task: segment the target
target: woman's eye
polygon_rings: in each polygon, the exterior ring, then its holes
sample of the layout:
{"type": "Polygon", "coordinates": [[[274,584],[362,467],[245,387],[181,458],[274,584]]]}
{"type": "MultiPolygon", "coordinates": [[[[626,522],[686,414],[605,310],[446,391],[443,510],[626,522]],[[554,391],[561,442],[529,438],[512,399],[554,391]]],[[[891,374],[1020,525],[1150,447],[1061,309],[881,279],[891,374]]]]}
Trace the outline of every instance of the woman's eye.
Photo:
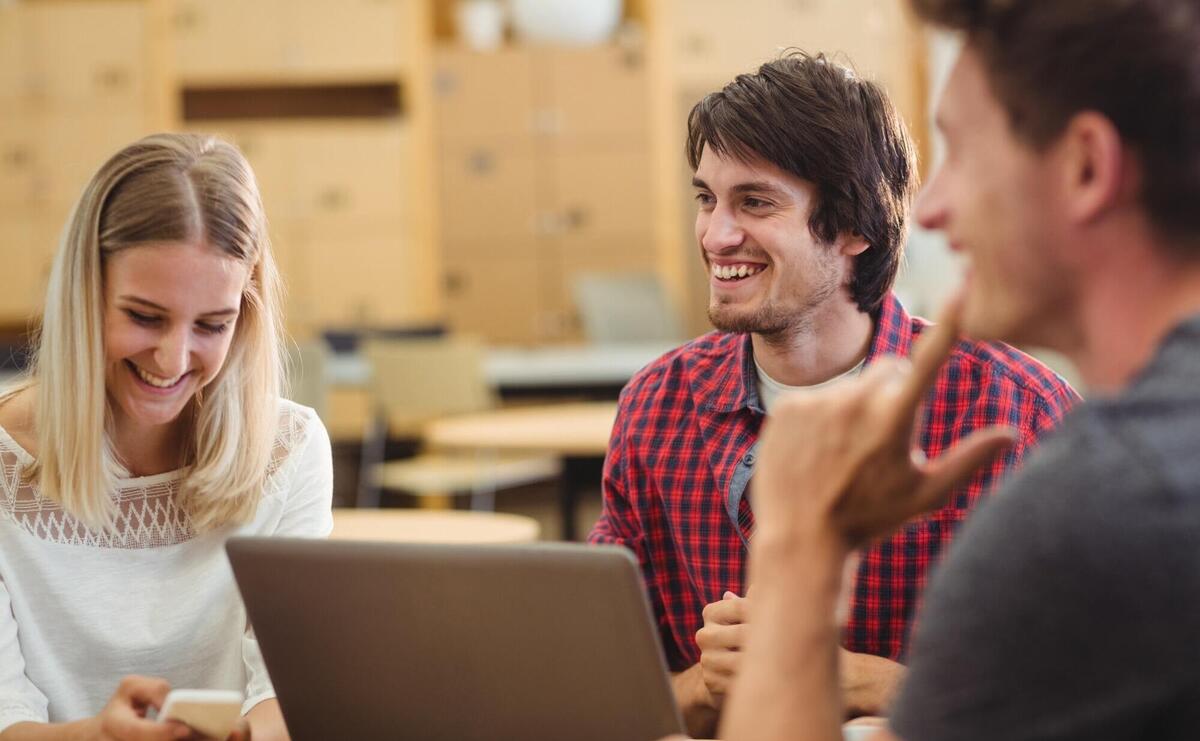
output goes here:
{"type": "Polygon", "coordinates": [[[131,310],[126,310],[127,315],[136,323],[145,326],[154,326],[158,323],[159,318],[154,316],[145,314],[131,310]]]}
{"type": "Polygon", "coordinates": [[[229,326],[229,322],[228,322],[218,324],[198,323],[197,326],[201,332],[214,335],[224,333],[229,326]]]}

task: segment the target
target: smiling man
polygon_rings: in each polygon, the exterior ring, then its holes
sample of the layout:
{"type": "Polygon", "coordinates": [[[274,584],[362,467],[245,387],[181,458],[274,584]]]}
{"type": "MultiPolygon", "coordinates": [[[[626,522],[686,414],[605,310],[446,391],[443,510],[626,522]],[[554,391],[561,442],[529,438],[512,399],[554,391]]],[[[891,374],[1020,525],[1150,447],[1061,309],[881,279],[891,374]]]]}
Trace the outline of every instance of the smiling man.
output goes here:
{"type": "Polygon", "coordinates": [[[878,741],[1196,739],[1200,725],[1200,652],[1194,633],[1200,608],[1200,138],[1200,5],[1194,0],[913,0],[921,16],[962,32],[966,44],[950,75],[936,118],[947,140],[947,157],[921,198],[916,214],[929,227],[942,229],[974,265],[960,302],[917,351],[912,367],[883,367],[829,393],[782,399],[764,431],[757,493],[761,519],[752,559],[757,628],[729,703],[726,738],[839,740],[836,604],[844,559],[859,546],[934,506],[1008,441],[1011,431],[983,430],[929,463],[911,455],[918,404],[952,346],[958,322],[969,335],[1045,344],[1069,356],[1097,396],[1073,415],[971,520],[930,585],[903,690],[878,741]]]}
{"type": "MultiPolygon", "coordinates": [[[[926,322],[908,315],[890,290],[899,265],[916,175],[912,141],[891,103],[878,87],[820,56],[795,53],[760,67],[698,103],[689,117],[688,150],[698,205],[695,238],[710,275],[709,317],[717,330],[661,357],[635,377],[624,391],[605,466],[603,515],[591,534],[591,542],[624,544],[636,553],[655,610],[681,708],[693,735],[711,734],[749,633],[745,560],[755,529],[752,486],[759,429],[781,395],[790,389],[836,385],[888,355],[906,356],[926,322]]],[[[911,521],[890,538],[863,550],[854,585],[842,659],[844,703],[851,715],[881,713],[900,681],[910,625],[927,573],[972,507],[1067,410],[1076,396],[1059,378],[1032,359],[1002,344],[959,344],[928,397],[916,440],[930,460],[974,430],[1002,423],[1019,430],[1019,440],[1006,454],[960,486],[945,508],[911,521]]],[[[806,496],[802,481],[791,494],[806,496]]]]}

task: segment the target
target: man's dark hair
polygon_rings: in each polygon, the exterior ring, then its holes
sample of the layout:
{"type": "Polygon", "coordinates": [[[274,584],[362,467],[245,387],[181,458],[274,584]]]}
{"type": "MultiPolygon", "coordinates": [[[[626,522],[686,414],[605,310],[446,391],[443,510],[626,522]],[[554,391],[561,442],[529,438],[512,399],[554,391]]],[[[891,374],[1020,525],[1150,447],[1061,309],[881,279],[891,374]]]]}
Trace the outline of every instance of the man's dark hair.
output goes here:
{"type": "Polygon", "coordinates": [[[875,313],[892,285],[901,261],[908,212],[916,186],[916,153],[906,127],[888,97],[876,84],[856,77],[851,70],[820,55],[794,51],[763,65],[753,74],[739,75],[721,91],[710,94],[694,106],[688,118],[687,156],[693,171],[697,168],[705,145],[717,154],[747,160],[759,158],[814,184],[817,196],[807,223],[815,238],[828,244],[844,233],[860,234],[871,246],[857,257],[849,292],[862,311],[875,313]]]}
{"type": "Polygon", "coordinates": [[[1144,172],[1141,202],[1162,235],[1187,244],[1195,257],[1200,231],[1200,4],[1195,0],[911,0],[917,13],[929,22],[965,32],[968,45],[980,55],[994,93],[1007,112],[1015,135],[1039,151],[1057,139],[1073,115],[1093,110],[1107,117],[1139,158],[1144,172]]]}

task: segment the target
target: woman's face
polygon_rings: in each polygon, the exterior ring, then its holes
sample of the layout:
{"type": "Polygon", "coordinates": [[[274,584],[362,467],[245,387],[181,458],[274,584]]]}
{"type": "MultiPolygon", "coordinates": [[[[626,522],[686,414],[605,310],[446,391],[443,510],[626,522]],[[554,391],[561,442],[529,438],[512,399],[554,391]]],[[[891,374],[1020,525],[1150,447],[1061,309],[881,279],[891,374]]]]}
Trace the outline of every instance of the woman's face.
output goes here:
{"type": "Polygon", "coordinates": [[[117,426],[131,425],[148,429],[174,423],[195,394],[215,378],[228,355],[248,277],[246,264],[202,243],[169,243],[126,248],[107,257],[104,272],[104,333],[106,388],[117,426]]]}

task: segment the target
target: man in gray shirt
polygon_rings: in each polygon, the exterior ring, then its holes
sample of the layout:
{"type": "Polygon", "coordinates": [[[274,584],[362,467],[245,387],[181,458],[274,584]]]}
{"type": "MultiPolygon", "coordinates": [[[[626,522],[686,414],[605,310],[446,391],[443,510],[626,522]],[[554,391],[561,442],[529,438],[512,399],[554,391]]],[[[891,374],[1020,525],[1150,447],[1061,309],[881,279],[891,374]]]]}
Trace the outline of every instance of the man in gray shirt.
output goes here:
{"type": "Polygon", "coordinates": [[[743,655],[742,672],[728,695],[723,738],[839,738],[835,604],[841,589],[843,562],[856,548],[938,503],[951,486],[1008,444],[1008,430],[981,430],[933,461],[912,455],[911,435],[920,399],[961,329],[976,337],[1048,346],[1067,354],[1081,371],[1093,397],[967,525],[930,587],[912,651],[910,675],[878,740],[1191,739],[1200,737],[1200,645],[1192,637],[1200,615],[1200,3],[1195,0],[911,0],[922,17],[963,32],[965,43],[936,112],[948,154],[917,205],[917,217],[926,227],[942,229],[972,263],[967,285],[908,363],[874,368],[855,381],[823,393],[781,399],[762,436],[757,477],[758,530],[751,549],[752,617],[759,626],[743,655]]]}

